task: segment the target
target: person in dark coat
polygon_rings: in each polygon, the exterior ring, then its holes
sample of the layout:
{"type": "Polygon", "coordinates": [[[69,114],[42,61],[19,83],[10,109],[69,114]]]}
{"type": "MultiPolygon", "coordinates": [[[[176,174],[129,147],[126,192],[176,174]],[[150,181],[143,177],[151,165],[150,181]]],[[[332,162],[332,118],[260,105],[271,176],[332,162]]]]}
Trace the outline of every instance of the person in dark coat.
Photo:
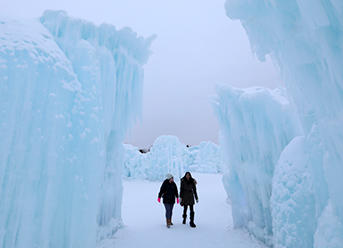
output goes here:
{"type": "Polygon", "coordinates": [[[165,207],[166,211],[166,221],[168,229],[172,224],[173,226],[172,220],[171,222],[173,208],[175,203],[175,198],[177,199],[177,203],[179,203],[178,189],[174,181],[173,175],[168,173],[166,176],[167,178],[163,183],[158,194],[158,202],[161,202],[161,197],[163,197],[163,203],[165,207]]]}
{"type": "Polygon", "coordinates": [[[187,213],[188,205],[190,209],[190,226],[194,228],[196,227],[195,223],[194,222],[194,216],[195,214],[194,209],[194,205],[195,203],[194,198],[195,198],[197,203],[199,202],[196,188],[196,184],[197,184],[196,180],[192,177],[190,172],[186,172],[184,177],[181,179],[180,194],[180,198],[181,204],[184,208],[183,213],[183,224],[186,224],[187,213]]]}

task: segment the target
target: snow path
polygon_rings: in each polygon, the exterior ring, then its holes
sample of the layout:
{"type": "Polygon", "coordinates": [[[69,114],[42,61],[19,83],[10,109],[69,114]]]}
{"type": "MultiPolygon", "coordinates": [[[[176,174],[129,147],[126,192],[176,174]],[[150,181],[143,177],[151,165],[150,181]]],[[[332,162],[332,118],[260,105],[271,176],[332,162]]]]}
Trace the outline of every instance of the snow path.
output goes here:
{"type": "MultiPolygon", "coordinates": [[[[189,227],[189,217],[185,226],[181,222],[182,208],[177,204],[174,205],[173,217],[172,220],[174,225],[169,230],[165,224],[165,212],[163,203],[157,203],[157,195],[162,182],[154,182],[138,180],[123,180],[124,191],[123,195],[122,216],[125,227],[117,232],[114,239],[107,240],[99,247],[104,248],[153,248],[162,247],[166,248],[189,244],[195,247],[202,247],[207,248],[216,247],[245,248],[252,247],[257,248],[266,247],[263,243],[257,240],[245,231],[241,229],[233,229],[233,224],[230,205],[226,203],[226,194],[221,179],[223,175],[217,174],[208,174],[192,173],[192,175],[198,182],[197,186],[199,198],[199,203],[195,205],[195,218],[196,228],[189,227]]],[[[180,182],[176,182],[178,187],[180,182]]]]}

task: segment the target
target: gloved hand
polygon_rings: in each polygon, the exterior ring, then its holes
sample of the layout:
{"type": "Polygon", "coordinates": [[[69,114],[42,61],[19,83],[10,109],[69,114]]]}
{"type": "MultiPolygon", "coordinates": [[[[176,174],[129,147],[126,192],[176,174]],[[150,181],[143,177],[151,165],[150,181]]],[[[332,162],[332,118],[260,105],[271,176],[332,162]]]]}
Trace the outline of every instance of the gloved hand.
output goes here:
{"type": "Polygon", "coordinates": [[[177,198],[177,204],[179,204],[179,198],[177,198]]]}
{"type": "Polygon", "coordinates": [[[161,202],[161,198],[159,198],[157,199],[159,203],[161,202]]]}
{"type": "Polygon", "coordinates": [[[199,203],[199,199],[196,199],[196,202],[199,203]]]}

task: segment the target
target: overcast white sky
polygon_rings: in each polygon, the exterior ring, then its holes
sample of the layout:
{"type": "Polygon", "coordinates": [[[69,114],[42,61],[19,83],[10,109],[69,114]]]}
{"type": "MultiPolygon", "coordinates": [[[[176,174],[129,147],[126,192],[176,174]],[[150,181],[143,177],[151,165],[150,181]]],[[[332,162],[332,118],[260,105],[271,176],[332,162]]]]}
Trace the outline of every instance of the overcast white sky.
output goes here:
{"type": "Polygon", "coordinates": [[[98,25],[104,22],[112,24],[118,29],[126,26],[130,27],[141,36],[146,37],[157,34],[157,38],[153,43],[151,48],[153,53],[145,66],[143,122],[136,123],[131,133],[130,143],[141,148],[150,146],[158,136],[165,134],[177,136],[183,144],[196,145],[203,141],[212,141],[218,144],[218,136],[219,128],[207,96],[215,95],[214,84],[223,83],[241,88],[253,86],[264,86],[275,89],[279,77],[270,60],[264,63],[260,62],[252,55],[246,34],[239,22],[230,20],[225,14],[224,0],[82,0],[61,0],[57,1],[47,0],[0,0],[0,14],[9,16],[30,17],[39,17],[45,9],[61,9],[67,11],[69,15],[91,21],[98,25]]]}

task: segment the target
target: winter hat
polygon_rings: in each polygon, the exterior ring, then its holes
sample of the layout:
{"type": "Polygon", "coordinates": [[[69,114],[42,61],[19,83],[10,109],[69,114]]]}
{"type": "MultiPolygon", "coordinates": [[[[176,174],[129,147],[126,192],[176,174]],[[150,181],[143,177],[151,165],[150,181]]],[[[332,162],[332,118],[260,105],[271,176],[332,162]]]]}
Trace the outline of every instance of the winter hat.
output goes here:
{"type": "Polygon", "coordinates": [[[168,179],[174,178],[173,177],[173,175],[169,173],[166,175],[167,180],[168,179]]]}

